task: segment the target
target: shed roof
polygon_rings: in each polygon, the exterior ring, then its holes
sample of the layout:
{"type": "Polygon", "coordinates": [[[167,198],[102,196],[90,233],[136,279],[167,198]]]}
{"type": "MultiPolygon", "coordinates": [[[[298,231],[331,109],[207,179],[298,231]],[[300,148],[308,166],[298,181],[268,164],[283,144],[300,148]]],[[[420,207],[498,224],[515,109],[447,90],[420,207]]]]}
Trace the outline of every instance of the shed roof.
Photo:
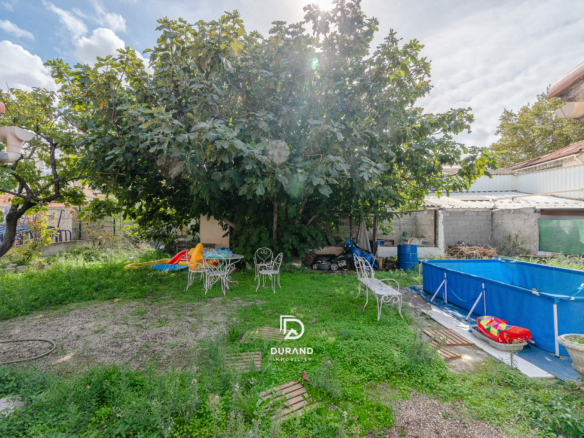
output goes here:
{"type": "Polygon", "coordinates": [[[552,196],[539,195],[535,195],[524,198],[517,198],[520,196],[530,195],[531,194],[515,191],[495,191],[491,192],[471,192],[451,193],[450,196],[442,196],[439,198],[435,195],[426,196],[425,203],[426,207],[438,207],[450,209],[494,209],[544,208],[547,210],[562,209],[560,210],[573,209],[584,209],[584,201],[580,201],[552,196]]]}

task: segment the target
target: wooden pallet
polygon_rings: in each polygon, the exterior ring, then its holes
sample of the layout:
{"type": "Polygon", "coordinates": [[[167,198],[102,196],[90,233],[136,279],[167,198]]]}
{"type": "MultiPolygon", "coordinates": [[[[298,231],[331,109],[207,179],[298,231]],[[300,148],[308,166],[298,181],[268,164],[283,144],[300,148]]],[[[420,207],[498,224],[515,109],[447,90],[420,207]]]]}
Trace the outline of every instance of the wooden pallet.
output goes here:
{"type": "Polygon", "coordinates": [[[240,342],[245,343],[251,343],[256,339],[260,339],[269,340],[277,342],[282,342],[286,336],[286,332],[280,330],[276,328],[268,327],[263,327],[259,330],[253,331],[249,331],[244,334],[240,342]]]}
{"type": "Polygon", "coordinates": [[[245,353],[227,354],[225,357],[225,367],[233,369],[240,372],[246,372],[250,370],[253,362],[257,370],[261,369],[261,352],[248,352],[250,353],[245,353]]]}
{"type": "MultiPolygon", "coordinates": [[[[458,353],[455,352],[443,346],[436,352],[446,361],[454,360],[459,358],[462,356],[458,353]]],[[[435,341],[430,341],[429,346],[435,349],[438,347],[438,343],[435,341]]]]}
{"type": "Polygon", "coordinates": [[[442,343],[446,346],[471,346],[475,344],[458,333],[451,329],[431,330],[427,329],[423,332],[431,338],[442,343]]]}
{"type": "Polygon", "coordinates": [[[263,399],[271,399],[270,404],[276,402],[283,402],[283,408],[281,412],[282,417],[281,420],[285,421],[296,416],[301,416],[303,413],[313,409],[318,406],[318,403],[311,403],[311,400],[307,393],[306,388],[300,383],[296,381],[292,381],[265,391],[259,394],[263,399]]]}

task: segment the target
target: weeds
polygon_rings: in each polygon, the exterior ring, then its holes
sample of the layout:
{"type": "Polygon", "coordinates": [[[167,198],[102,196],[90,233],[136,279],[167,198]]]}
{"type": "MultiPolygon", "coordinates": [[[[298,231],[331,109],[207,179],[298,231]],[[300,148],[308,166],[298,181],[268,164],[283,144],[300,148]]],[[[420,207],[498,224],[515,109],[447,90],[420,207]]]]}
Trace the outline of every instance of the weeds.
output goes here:
{"type": "Polygon", "coordinates": [[[335,363],[328,358],[325,358],[318,367],[315,368],[310,377],[309,383],[311,387],[322,390],[330,396],[334,400],[339,399],[342,393],[342,387],[338,375],[338,371],[335,363]]]}
{"type": "MultiPolygon", "coordinates": [[[[363,310],[364,298],[356,298],[356,277],[352,275],[332,275],[297,272],[281,275],[282,289],[273,294],[267,289],[256,292],[252,270],[233,274],[240,283],[229,292],[226,299],[237,299],[255,305],[240,305],[219,338],[200,343],[194,366],[183,369],[154,369],[130,370],[122,364],[115,366],[94,365],[73,375],[63,376],[14,367],[0,369],[0,397],[18,393],[26,403],[19,413],[0,420],[0,436],[20,437],[49,436],[111,437],[128,436],[190,438],[228,437],[249,438],[352,436],[357,437],[387,430],[394,422],[390,403],[373,397],[371,388],[388,387],[399,397],[413,390],[438,397],[445,401],[458,401],[471,416],[499,425],[514,425],[518,435],[528,435],[531,428],[544,437],[558,433],[568,437],[582,436],[584,404],[580,391],[573,385],[530,380],[504,364],[488,363],[476,372],[456,376],[421,340],[415,330],[392,309],[386,306],[378,323],[375,305],[363,310]],[[279,315],[294,315],[305,323],[306,331],[302,338],[291,343],[292,347],[312,347],[313,355],[290,362],[270,361],[270,349],[275,342],[260,339],[248,345],[238,342],[240,333],[265,326],[279,327],[279,315]],[[277,405],[272,411],[258,393],[298,378],[303,370],[308,372],[311,397],[319,407],[295,419],[280,422],[277,405]],[[224,359],[225,353],[262,352],[262,367],[243,374],[225,372],[224,359]]],[[[123,271],[129,257],[138,257],[131,262],[162,258],[162,253],[117,249],[93,251],[82,249],[58,257],[43,269],[2,277],[0,284],[0,318],[6,318],[70,302],[119,298],[157,298],[168,295],[184,301],[205,303],[219,294],[213,289],[206,296],[193,288],[185,291],[186,279],[184,273],[166,273],[149,270],[123,271]]],[[[417,284],[417,273],[380,273],[379,278],[396,277],[401,285],[417,284]]]]}

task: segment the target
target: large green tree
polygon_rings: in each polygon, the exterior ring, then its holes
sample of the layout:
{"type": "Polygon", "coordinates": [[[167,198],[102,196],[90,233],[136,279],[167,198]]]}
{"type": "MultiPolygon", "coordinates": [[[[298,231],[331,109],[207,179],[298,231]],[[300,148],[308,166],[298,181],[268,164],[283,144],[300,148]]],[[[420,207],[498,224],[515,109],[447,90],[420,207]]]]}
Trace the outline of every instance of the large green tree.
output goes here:
{"type": "Polygon", "coordinates": [[[497,153],[499,163],[503,166],[509,166],[530,159],[545,155],[553,152],[572,143],[584,140],[584,122],[579,120],[557,118],[554,113],[565,104],[561,99],[548,97],[547,93],[539,94],[535,103],[525,105],[517,112],[505,109],[500,117],[500,121],[496,134],[502,136],[499,140],[491,145],[491,149],[497,153]]]}
{"type": "Polygon", "coordinates": [[[61,90],[63,108],[84,108],[86,117],[78,122],[88,134],[81,143],[86,155],[85,170],[101,190],[114,196],[127,214],[152,231],[168,219],[185,222],[202,214],[217,217],[230,227],[235,249],[248,255],[258,246],[269,245],[290,255],[323,245],[326,228],[335,226],[342,217],[372,215],[380,219],[391,218],[395,211],[420,208],[428,191],[448,192],[465,188],[486,169],[490,153],[464,147],[453,136],[469,128],[473,118],[469,109],[454,109],[442,114],[427,114],[415,102],[430,91],[430,63],[419,55],[423,46],[415,40],[402,45],[393,30],[374,51],[370,47],[379,23],[363,14],[359,3],[339,0],[329,12],[312,5],[305,7],[305,22],[294,24],[275,22],[268,36],[246,31],[237,11],[215,21],[190,24],[183,20],[160,19],[158,44],[149,51],[154,74],[149,76],[129,48],[95,65],[71,67],[58,59],[49,63],[61,90]],[[457,175],[444,175],[443,167],[462,165],[457,175]]]}
{"type": "Polygon", "coordinates": [[[0,244],[0,257],[7,253],[16,239],[18,222],[25,214],[54,201],[68,203],[72,205],[79,205],[85,200],[81,187],[72,184],[81,177],[77,143],[81,134],[74,120],[75,110],[70,111],[66,117],[57,106],[57,93],[41,89],[34,89],[30,92],[12,88],[9,93],[0,94],[0,100],[6,104],[6,114],[0,114],[0,126],[16,126],[34,132],[37,136],[24,144],[22,157],[12,163],[0,163],[0,193],[11,195],[11,204],[4,218],[6,228],[3,240],[0,244]]]}

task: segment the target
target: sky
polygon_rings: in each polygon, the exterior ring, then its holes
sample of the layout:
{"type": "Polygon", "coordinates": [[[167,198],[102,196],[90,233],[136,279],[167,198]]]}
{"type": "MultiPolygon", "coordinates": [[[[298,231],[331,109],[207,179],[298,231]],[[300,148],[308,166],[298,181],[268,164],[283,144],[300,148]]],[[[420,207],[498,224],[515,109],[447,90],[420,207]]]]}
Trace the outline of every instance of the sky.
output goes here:
{"type": "MultiPolygon", "coordinates": [[[[497,0],[362,0],[362,7],[366,15],[376,17],[380,23],[374,46],[380,43],[392,28],[405,42],[416,38],[425,46],[421,54],[432,62],[432,92],[418,103],[428,112],[438,113],[454,108],[471,107],[475,118],[471,132],[460,135],[459,140],[467,145],[485,147],[497,140],[496,132],[500,115],[504,109],[516,110],[531,102],[552,83],[584,60],[584,0],[497,0]]],[[[289,0],[285,2],[267,0],[0,0],[0,87],[6,90],[6,85],[28,89],[35,86],[57,89],[48,69],[42,65],[47,59],[60,58],[69,63],[94,63],[95,57],[115,53],[115,49],[128,45],[140,52],[154,45],[157,39],[156,20],[161,17],[182,18],[190,22],[216,19],[225,11],[239,10],[248,31],[257,30],[266,35],[273,21],[300,22],[304,16],[302,8],[309,0],[289,0]]],[[[313,2],[324,8],[332,7],[330,0],[318,0],[313,2]]]]}

